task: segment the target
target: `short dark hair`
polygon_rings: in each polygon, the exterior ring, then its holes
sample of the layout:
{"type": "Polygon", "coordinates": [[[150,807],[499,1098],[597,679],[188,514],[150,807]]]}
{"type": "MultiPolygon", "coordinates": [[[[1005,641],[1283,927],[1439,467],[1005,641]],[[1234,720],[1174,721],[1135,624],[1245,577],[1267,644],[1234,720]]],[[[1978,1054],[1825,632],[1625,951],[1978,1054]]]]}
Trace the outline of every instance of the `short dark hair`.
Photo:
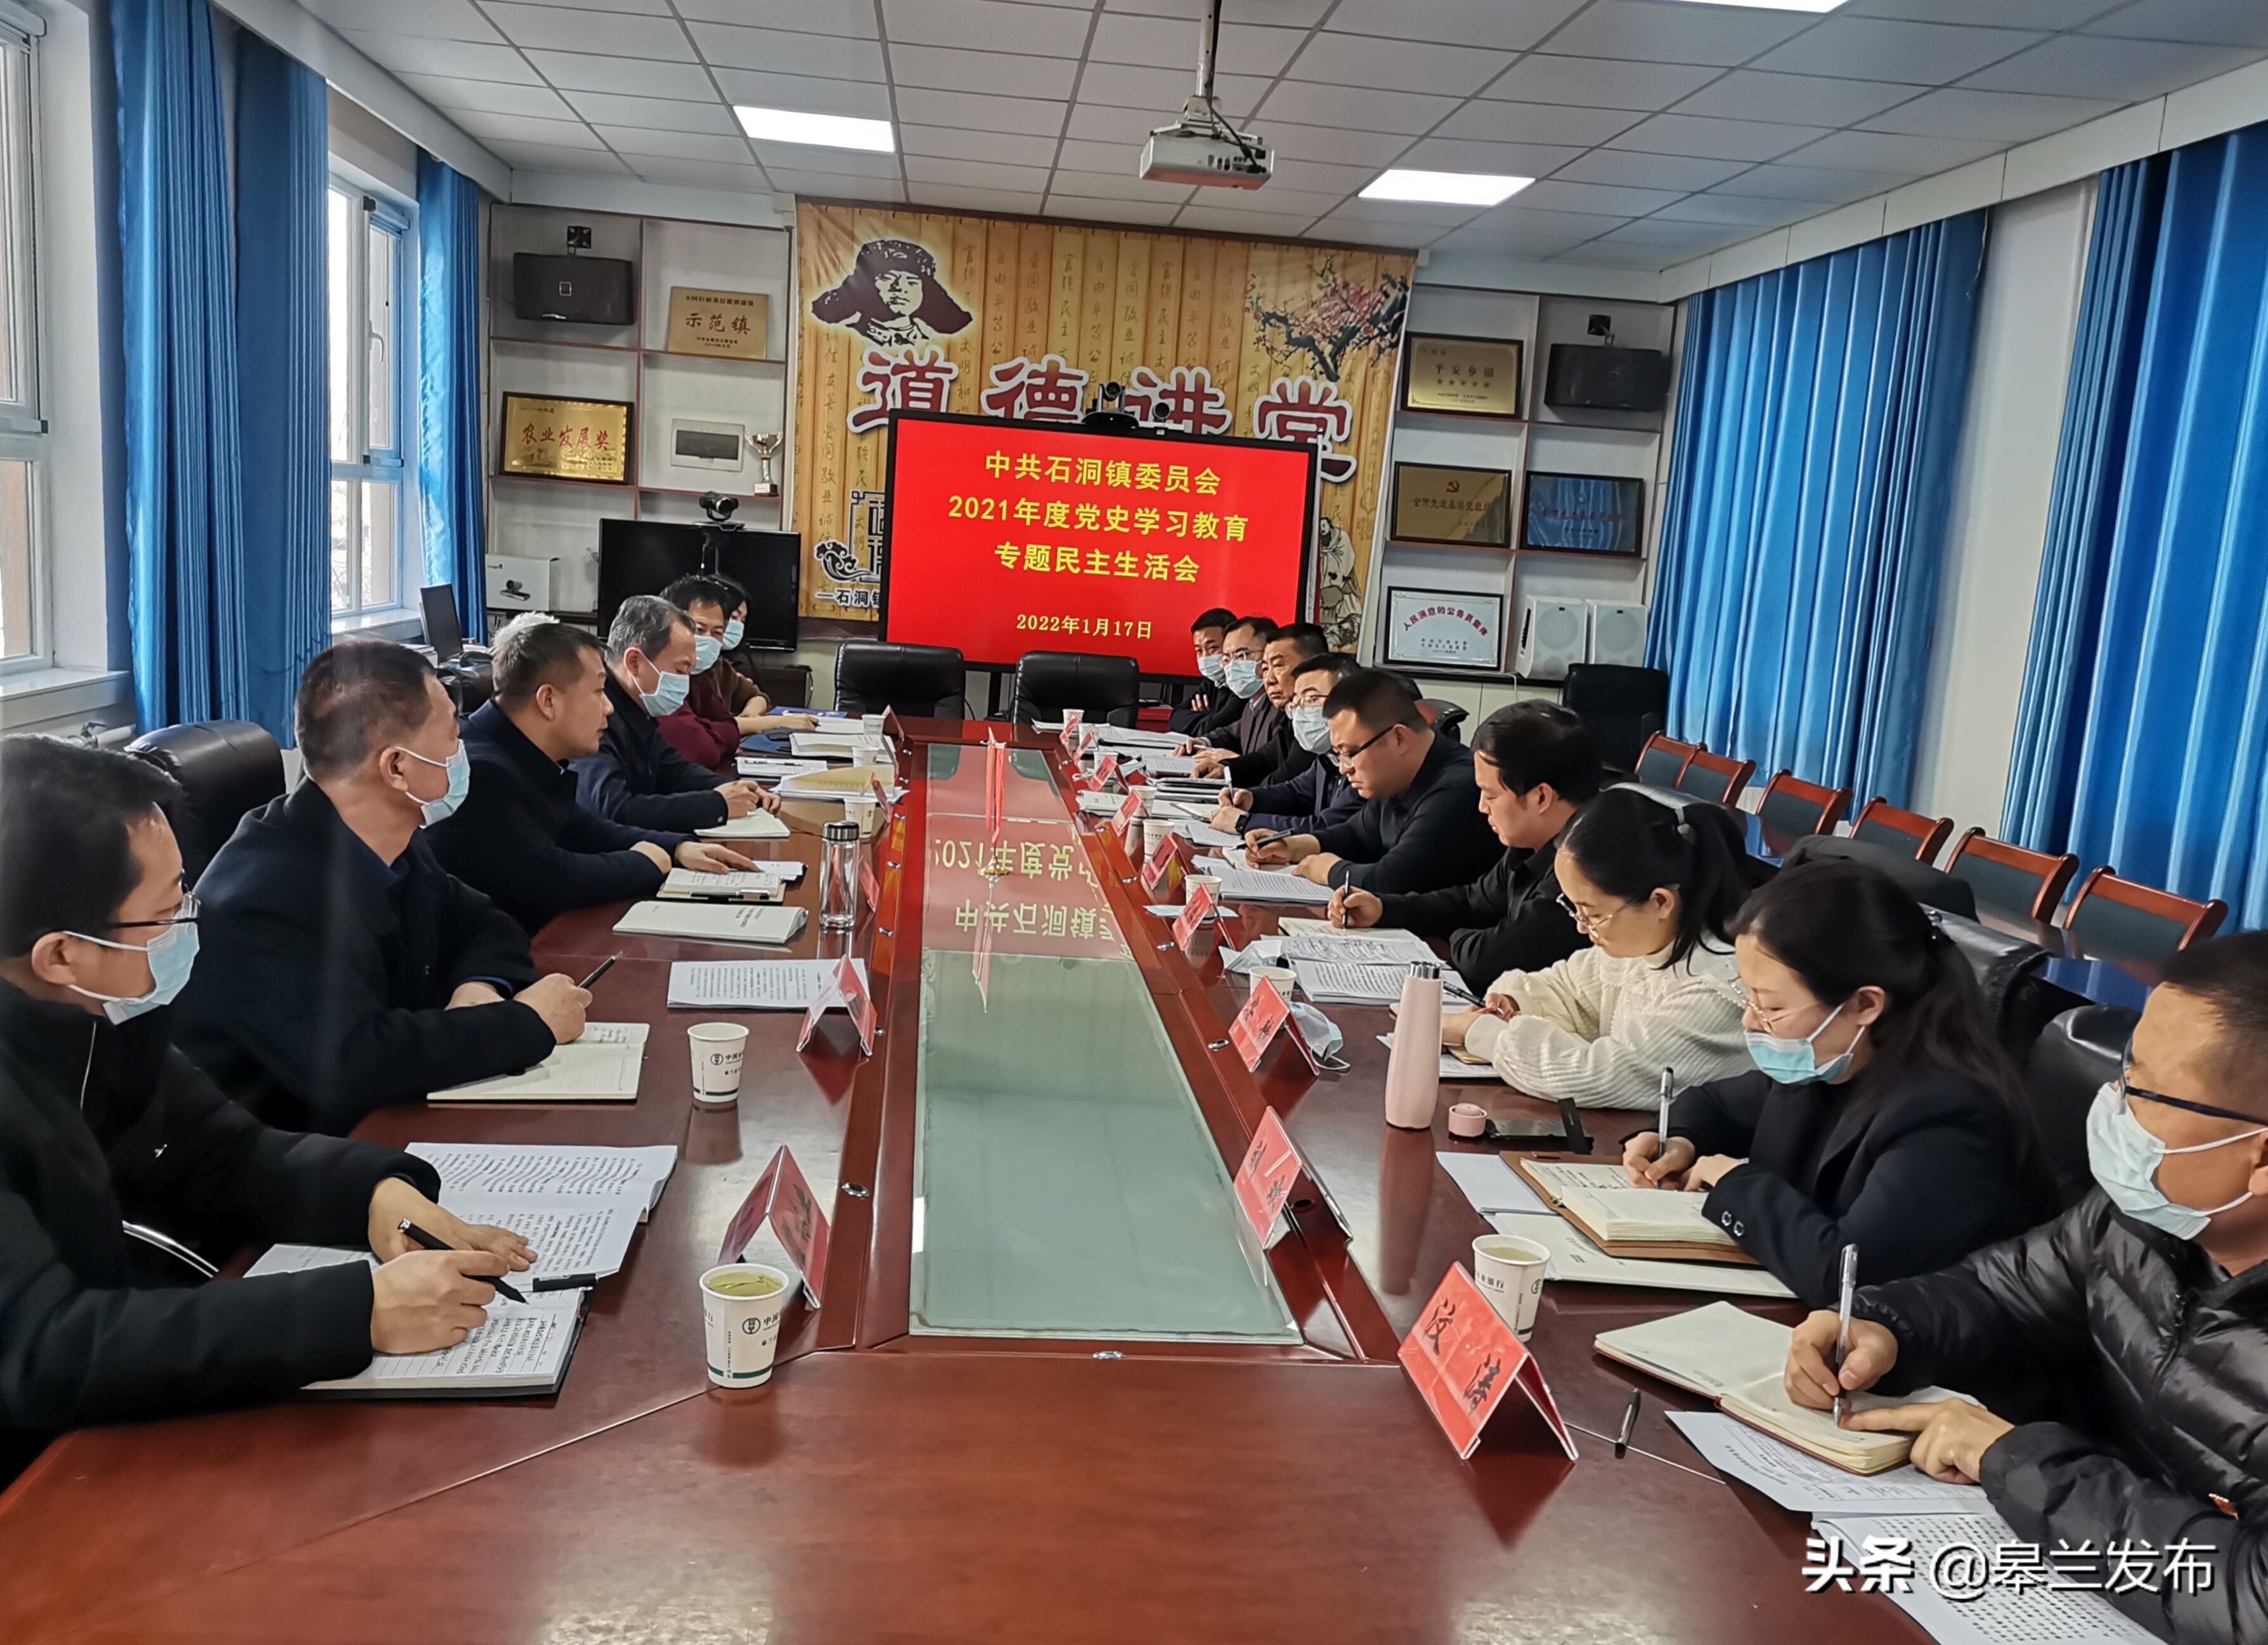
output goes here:
{"type": "Polygon", "coordinates": [[[1506,786],[1518,794],[1548,784],[1558,797],[1578,806],[1598,792],[1604,776],[1594,739],[1580,716],[1557,703],[1528,701],[1500,707],[1484,719],[1473,734],[1473,750],[1497,768],[1506,786]]]}
{"type": "Polygon", "coordinates": [[[718,572],[710,579],[724,594],[724,609],[728,617],[733,610],[747,606],[751,602],[746,586],[734,578],[718,572]]]}
{"type": "Polygon", "coordinates": [[[1226,630],[1235,623],[1237,620],[1233,613],[1225,609],[1216,607],[1202,612],[1190,625],[1190,631],[1194,633],[1208,628],[1217,628],[1226,630]]]}
{"type": "Polygon", "coordinates": [[[526,704],[542,685],[565,688],[580,678],[585,657],[604,655],[596,637],[570,623],[536,614],[513,619],[495,638],[491,650],[494,700],[508,710],[526,704]]]}
{"type": "Polygon", "coordinates": [[[681,611],[688,612],[694,603],[712,603],[719,607],[720,614],[728,615],[733,608],[725,589],[716,578],[700,574],[688,574],[674,579],[662,590],[660,597],[681,611]]]}
{"type": "Polygon", "coordinates": [[[1234,618],[1227,626],[1231,630],[1244,628],[1252,630],[1263,644],[1274,638],[1278,631],[1278,626],[1272,618],[1263,616],[1247,616],[1234,618]]]}
{"type": "Polygon", "coordinates": [[[2268,1066],[2268,931],[2249,931],[2225,934],[2178,951],[2166,962],[2161,973],[2162,985],[2206,1001],[2220,1017],[2230,1043],[2220,1048],[2216,1060],[2221,1073],[2257,1086],[2268,1066]]]}
{"type": "Polygon", "coordinates": [[[1270,638],[1273,642],[1285,643],[1292,645],[1298,658],[1304,659],[1327,652],[1329,648],[1329,638],[1319,625],[1307,623],[1295,623],[1278,628],[1270,638]]]}
{"type": "Polygon", "coordinates": [[[0,957],[20,957],[48,933],[67,929],[94,935],[107,928],[139,882],[129,829],[154,812],[167,814],[180,794],[175,784],[157,768],[132,756],[35,734],[0,738],[0,957]]]}
{"type": "Polygon", "coordinates": [[[1420,708],[1420,693],[1410,677],[1394,671],[1373,668],[1359,668],[1344,678],[1332,690],[1323,706],[1326,718],[1351,712],[1359,724],[1370,732],[1382,732],[1396,724],[1424,731],[1429,726],[1420,708]]]}
{"type": "Polygon", "coordinates": [[[1359,661],[1351,653],[1328,652],[1305,658],[1293,667],[1292,675],[1295,679],[1310,673],[1328,671],[1335,682],[1343,680],[1361,668],[1359,661]]]}
{"type": "Polygon", "coordinates": [[[669,646],[679,626],[690,626],[681,609],[663,598],[651,595],[634,595],[625,599],[616,611],[607,637],[606,648],[609,657],[619,662],[631,647],[651,657],[669,646]]]}
{"type": "Polygon", "coordinates": [[[316,655],[303,675],[295,703],[295,734],[307,770],[320,778],[352,770],[376,750],[424,727],[433,711],[430,683],[436,678],[432,667],[420,653],[388,640],[342,641],[316,655]]]}

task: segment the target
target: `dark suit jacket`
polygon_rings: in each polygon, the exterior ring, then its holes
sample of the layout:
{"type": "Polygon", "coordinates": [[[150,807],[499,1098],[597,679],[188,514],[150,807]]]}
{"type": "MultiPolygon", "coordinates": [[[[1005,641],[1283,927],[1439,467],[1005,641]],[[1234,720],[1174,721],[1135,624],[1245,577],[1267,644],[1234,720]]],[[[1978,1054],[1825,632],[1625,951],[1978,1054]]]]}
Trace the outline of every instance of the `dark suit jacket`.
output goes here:
{"type": "Polygon", "coordinates": [[[380,1180],[398,1175],[430,1196],[439,1191],[431,1165],[389,1147],[272,1130],[229,1101],[171,1043],[173,1012],[160,1008],[119,1028],[71,1007],[40,1002],[0,982],[0,1483],[53,1433],[77,1426],[278,1397],[311,1381],[353,1375],[369,1363],[372,1280],[362,1264],[250,1280],[203,1282],[184,1264],[122,1234],[122,1218],[144,1224],[222,1260],[247,1238],[360,1247],[366,1241],[369,1199],[380,1180]]]}
{"type": "Polygon", "coordinates": [[[1271,778],[1285,762],[1299,749],[1287,716],[1270,701],[1264,692],[1244,704],[1231,731],[1215,739],[1240,750],[1228,763],[1225,775],[1234,786],[1254,786],[1271,778]]]}
{"type": "Polygon", "coordinates": [[[200,880],[200,960],[180,1002],[180,1044],[228,1093],[269,1121],[342,1135],[375,1108],[421,1099],[430,1091],[525,1068],[548,1056],[555,1042],[533,1008],[510,1000],[457,1010],[444,1009],[456,986],[471,979],[491,980],[508,992],[535,979],[526,934],[502,911],[445,872],[421,836],[389,867],[346,826],[320,787],[312,781],[248,814],[200,880]]]}
{"type": "Polygon", "coordinates": [[[1368,800],[1349,821],[1315,832],[1320,849],[1345,859],[1331,870],[1330,882],[1379,893],[1427,890],[1466,882],[1480,876],[1501,854],[1503,849],[1478,809],[1478,792],[1471,771],[1471,756],[1462,746],[1437,734],[1409,789],[1393,798],[1368,800]]]}
{"type": "Polygon", "coordinates": [[[655,719],[632,694],[623,689],[610,669],[605,685],[614,708],[597,754],[571,762],[582,805],[596,815],[630,826],[687,835],[726,821],[727,803],[716,790],[726,778],[689,763],[664,737],[655,719]]]}
{"type": "Polygon", "coordinates": [[[1349,819],[1363,803],[1328,755],[1320,756],[1297,747],[1276,770],[1273,781],[1251,790],[1253,803],[1240,831],[1266,829],[1286,834],[1314,831],[1349,819]]]}
{"type": "Polygon", "coordinates": [[[472,764],[470,787],[458,813],[428,832],[434,854],[449,873],[489,897],[532,934],[559,912],[651,896],[662,884],[666,873],[630,847],[644,841],[673,853],[687,837],[633,828],[598,816],[580,805],[573,774],[540,751],[493,701],[471,716],[461,734],[472,764]]]}
{"type": "Polygon", "coordinates": [[[1589,944],[1558,904],[1555,840],[1535,851],[1509,850],[1476,882],[1425,892],[1382,895],[1381,925],[1448,940],[1452,960],[1466,984],[1478,994],[1505,971],[1540,971],[1589,944]]]}

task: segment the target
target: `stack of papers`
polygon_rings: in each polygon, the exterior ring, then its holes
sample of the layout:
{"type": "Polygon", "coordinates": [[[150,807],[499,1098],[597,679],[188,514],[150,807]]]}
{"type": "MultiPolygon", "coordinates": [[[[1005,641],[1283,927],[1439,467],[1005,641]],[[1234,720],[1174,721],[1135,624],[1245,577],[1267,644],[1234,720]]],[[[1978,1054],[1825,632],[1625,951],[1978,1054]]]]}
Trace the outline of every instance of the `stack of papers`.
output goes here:
{"type": "Polygon", "coordinates": [[[1107,723],[1097,723],[1093,726],[1099,743],[1106,747],[1119,748],[1174,749],[1189,740],[1186,734],[1116,726],[1107,723]]]}
{"type": "Polygon", "coordinates": [[[1123,794],[1101,791],[1085,790],[1075,796],[1079,808],[1083,814],[1099,816],[1114,816],[1123,804],[1123,794]]]}
{"type": "Polygon", "coordinates": [[[1831,1465],[1719,1412],[1670,1412],[1667,1418],[1706,1459],[1721,1472],[1765,1494],[1783,1508],[1807,1514],[1867,1513],[1977,1513],[1990,1511],[1981,1486],[1940,1482],[1908,1464],[1870,1476],[1853,1474],[1831,1465]]]}
{"type": "Polygon", "coordinates": [[[1204,822],[1189,820],[1182,820],[1174,823],[1172,832],[1189,839],[1194,846],[1213,850],[1219,850],[1237,845],[1241,838],[1239,835],[1215,829],[1204,822]]]}
{"type": "MultiPolygon", "coordinates": [[[[1499,1077],[1492,1064],[1484,1059],[1469,1059],[1468,1056],[1444,1047],[1441,1053],[1439,1078],[1447,1081],[1498,1081],[1499,1077]]],[[[1391,1031],[1377,1036],[1378,1041],[1390,1051],[1395,1041],[1391,1031]]],[[[1488,1208],[1476,1203],[1476,1208],[1485,1212],[1488,1208]]],[[[1539,1201],[1536,1208],[1549,1211],[1539,1201]]],[[[1504,1174],[1512,1175],[1507,1166],[1504,1174]]]]}
{"type": "Polygon", "coordinates": [[[1388,965],[1405,968],[1410,962],[1437,962],[1438,957],[1424,941],[1413,933],[1395,928],[1381,928],[1367,932],[1347,931],[1329,926],[1327,921],[1289,919],[1279,922],[1286,939],[1285,956],[1295,961],[1301,959],[1359,965],[1388,965]],[[1324,928],[1320,934],[1308,928],[1320,925],[1324,928]]]}
{"type": "MultiPolygon", "coordinates": [[[[2154,1645],[2157,1637],[2118,1611],[2102,1593],[2088,1589],[1983,1584],[1955,1597],[1941,1592],[1932,1578],[1940,1554],[1950,1549],[1970,1549],[1989,1555],[2002,1546],[2021,1542],[2006,1521],[1992,1512],[1941,1513],[1892,1509],[1888,1512],[1817,1517],[1813,1530],[1843,1546],[1845,1560],[1861,1565],[1867,1549],[1896,1545],[1911,1556],[1912,1581],[1892,1586],[1888,1597],[1942,1645],[2012,1645],[2020,1641],[2054,1641],[2058,1645],[2154,1645]]],[[[1964,1555],[1955,1554],[1955,1565],[1967,1564],[1964,1555]]],[[[2158,1562],[2145,1561],[2154,1573],[2158,1562]]]]}
{"type": "Polygon", "coordinates": [[[656,894],[660,899],[720,902],[779,903],[785,877],[759,870],[713,872],[674,868],[656,894]]]}
{"type": "Polygon", "coordinates": [[[733,841],[787,838],[792,834],[788,825],[775,814],[759,809],[720,824],[699,830],[698,833],[703,838],[733,841]]]}
{"type": "MultiPolygon", "coordinates": [[[[1488,1218],[1498,1213],[1539,1215],[1551,1215],[1550,1207],[1510,1169],[1499,1153],[1438,1152],[1437,1161],[1477,1212],[1488,1218]]],[[[1522,1233],[1517,1227],[1501,1232],[1522,1233]]]]}
{"type": "Polygon", "coordinates": [[[1243,867],[1226,856],[1197,858],[1194,872],[1218,876],[1221,881],[1220,896],[1223,900],[1292,903],[1316,905],[1327,905],[1333,896],[1332,889],[1299,877],[1290,868],[1256,869],[1243,867]]]}
{"type": "Polygon", "coordinates": [[[1197,756],[1145,752],[1135,758],[1135,763],[1154,776],[1164,778],[1188,778],[1195,775],[1197,756]]]}
{"type": "Polygon", "coordinates": [[[806,923],[806,911],[799,907],[657,901],[635,904],[612,928],[616,933],[671,937],[700,941],[783,945],[793,940],[806,923]]]}
{"type": "Polygon", "coordinates": [[[1488,1219],[1498,1231],[1535,1241],[1552,1253],[1547,1277],[1556,1280],[1691,1291],[1708,1294],[1792,1299],[1793,1294],[1777,1278],[1760,1267],[1688,1261],[1630,1258],[1609,1256],[1561,1217],[1491,1214],[1488,1219]]]}
{"type": "MultiPolygon", "coordinates": [[[[830,985],[837,971],[839,960],[743,962],[676,962],[671,967],[666,1004],[672,1008],[741,1010],[803,1010],[830,985]]],[[[852,963],[862,983],[870,985],[865,960],[855,959],[852,963]]]]}
{"type": "Polygon", "coordinates": [[[429,1102],[571,1102],[637,1099],[649,1028],[645,1023],[586,1022],[580,1039],[557,1047],[541,1063],[524,1071],[431,1093],[429,1102]]]}
{"type": "Polygon", "coordinates": [[[887,790],[895,780],[895,768],[884,765],[833,768],[789,778],[778,783],[776,792],[784,800],[841,800],[872,796],[873,783],[878,779],[887,790]]]}
{"type": "Polygon", "coordinates": [[[799,760],[849,760],[880,741],[861,732],[845,733],[813,731],[791,733],[792,753],[799,760]]]}
{"type": "Polygon", "coordinates": [[[776,756],[742,755],[737,757],[737,770],[741,777],[770,781],[827,769],[825,761],[776,756]]]}
{"type": "Polygon", "coordinates": [[[657,1205],[677,1161],[674,1145],[618,1147],[588,1146],[414,1141],[406,1151],[433,1164],[444,1180],[439,1203],[460,1214],[465,1203],[492,1202],[500,1197],[549,1203],[558,1200],[584,1204],[620,1198],[636,1204],[642,1216],[657,1205]]]}

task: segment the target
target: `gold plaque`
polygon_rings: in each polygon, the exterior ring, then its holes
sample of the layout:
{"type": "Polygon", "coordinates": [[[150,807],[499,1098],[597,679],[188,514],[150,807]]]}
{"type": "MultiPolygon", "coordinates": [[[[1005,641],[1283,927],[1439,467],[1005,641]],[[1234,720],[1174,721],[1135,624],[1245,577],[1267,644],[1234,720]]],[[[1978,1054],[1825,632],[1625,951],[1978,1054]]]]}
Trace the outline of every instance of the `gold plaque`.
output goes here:
{"type": "Polygon", "coordinates": [[[670,296],[667,352],[755,359],[766,358],[769,331],[769,298],[766,294],[672,287],[670,296]]]}
{"type": "Polygon", "coordinates": [[[1471,468],[1397,462],[1395,466],[1390,527],[1392,538],[1400,542],[1498,549],[1509,549],[1512,477],[1509,472],[1471,468]]]}
{"type": "Polygon", "coordinates": [[[1518,418],[1521,414],[1522,344],[1520,341],[1443,335],[1409,334],[1405,338],[1403,409],[1419,414],[1518,418]]]}
{"type": "Polygon", "coordinates": [[[507,393],[503,397],[500,473],[617,483],[627,482],[632,406],[630,402],[541,397],[507,393]]]}

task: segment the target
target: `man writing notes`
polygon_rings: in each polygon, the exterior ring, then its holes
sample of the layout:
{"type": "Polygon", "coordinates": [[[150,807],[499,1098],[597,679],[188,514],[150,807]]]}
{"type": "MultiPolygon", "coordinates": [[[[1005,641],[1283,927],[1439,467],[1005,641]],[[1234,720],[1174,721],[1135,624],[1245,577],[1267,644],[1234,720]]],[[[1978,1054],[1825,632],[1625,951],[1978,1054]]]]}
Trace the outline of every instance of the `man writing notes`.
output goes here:
{"type": "Polygon", "coordinates": [[[571,760],[582,804],[601,816],[630,826],[687,835],[761,808],[777,811],[777,798],[754,782],[726,778],[687,761],[664,737],[657,722],[681,706],[688,697],[696,656],[696,637],[684,614],[658,596],[637,595],[623,601],[609,630],[606,648],[612,665],[604,685],[614,709],[595,753],[571,760]]]}
{"type": "Polygon", "coordinates": [[[1248,856],[1258,867],[1292,863],[1298,874],[1318,883],[1377,893],[1421,891],[1464,883],[1480,876],[1502,852],[1478,809],[1478,793],[1465,750],[1432,730],[1421,712],[1417,688],[1406,676],[1383,670],[1362,668],[1338,683],[1323,703],[1333,756],[1364,804],[1350,820],[1315,831],[1263,839],[1256,832],[1247,837],[1248,856]]]}
{"type": "Polygon", "coordinates": [[[1503,972],[1542,970],[1588,944],[1562,904],[1554,864],[1557,841],[1580,805],[1598,791],[1604,775],[1589,733],[1577,715],[1554,703],[1524,702],[1498,710],[1483,721],[1474,735],[1472,762],[1482,813],[1505,851],[1478,881],[1425,892],[1380,893],[1350,887],[1336,893],[1329,911],[1335,923],[1359,928],[1382,924],[1447,940],[1453,963],[1477,998],[1503,972]]]}
{"type": "Polygon", "coordinates": [[[271,1122],[342,1134],[374,1109],[529,1066],[581,1034],[587,995],[565,976],[536,977],[526,933],[501,910],[448,874],[420,832],[453,813],[466,794],[470,770],[452,706],[431,666],[411,650],[385,641],[338,644],[311,662],[298,689],[294,719],[307,777],[296,790],[248,814],[198,882],[204,963],[181,1000],[180,1044],[231,1095],[271,1122]]]}
{"type": "Polygon", "coordinates": [[[2134,1030],[2124,1075],[2097,1092],[2086,1126],[2095,1190],[2056,1220],[1936,1273],[1863,1288],[1840,1376],[1829,1366],[1839,1324],[1835,1312],[1815,1312],[1793,1333],[1786,1380],[1792,1399],[1825,1410],[1839,1390],[1955,1387],[1982,1399],[1892,1406],[1850,1414],[1848,1427],[1915,1433],[1913,1463],[1940,1479],[1977,1481],[2020,1539],[2048,1548],[2142,1549],[2153,1583],[2098,1583],[2126,1614],[2178,1645],[2231,1645],[2268,1639],[2268,932],[2225,936],[2174,955],[2134,1030]],[[2166,1581],[2165,1561],[2183,1544],[2211,1581],[2166,1581]]]}
{"type": "Polygon", "coordinates": [[[1293,693],[1293,673],[1299,664],[1329,651],[1328,639],[1320,627],[1311,623],[1294,623],[1263,633],[1260,665],[1261,695],[1253,701],[1232,734],[1235,749],[1216,748],[1199,751],[1193,773],[1199,777],[1222,776],[1240,786],[1270,781],[1299,750],[1288,714],[1293,693]]]}
{"type": "Polygon", "coordinates": [[[747,868],[751,861],[725,845],[637,828],[597,816],[578,801],[575,779],[562,763],[596,753],[611,710],[604,655],[593,636],[540,613],[514,618],[492,645],[493,696],[465,725],[463,735],[472,770],[464,804],[431,830],[431,849],[444,867],[493,901],[532,934],[559,912],[653,895],[673,865],[711,872],[747,868]]]}
{"type": "Polygon", "coordinates": [[[164,811],[179,792],[155,770],[130,757],[33,736],[0,740],[0,1485],[58,1430],[280,1396],[309,1382],[357,1374],[377,1351],[409,1354],[453,1346],[483,1321],[492,1277],[530,1265],[525,1242],[499,1228],[467,1226],[433,1202],[439,1181],[431,1165],[390,1147],[272,1130],[232,1103],[172,1043],[173,999],[195,972],[201,910],[181,888],[181,858],[164,811]],[[255,1279],[202,1282],[195,1247],[220,1260],[247,1239],[368,1247],[383,1265],[349,1265],[255,1279]],[[455,1249],[415,1250],[397,1226],[406,1219],[455,1249]]]}

